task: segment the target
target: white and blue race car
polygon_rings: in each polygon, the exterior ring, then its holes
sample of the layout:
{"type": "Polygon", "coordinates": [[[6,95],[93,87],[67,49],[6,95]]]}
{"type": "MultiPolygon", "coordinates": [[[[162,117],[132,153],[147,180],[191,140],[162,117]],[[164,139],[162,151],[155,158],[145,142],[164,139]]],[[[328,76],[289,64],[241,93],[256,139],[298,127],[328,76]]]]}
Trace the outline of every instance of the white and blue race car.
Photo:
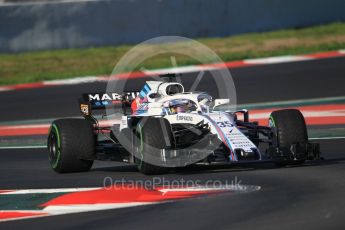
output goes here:
{"type": "Polygon", "coordinates": [[[167,172],[171,168],[183,167],[193,164],[228,164],[267,161],[272,161],[279,165],[302,164],[307,160],[317,159],[320,155],[319,144],[308,142],[307,130],[304,118],[300,111],[293,109],[280,110],[272,112],[269,118],[269,126],[260,126],[256,121],[249,121],[249,114],[247,110],[232,111],[228,106],[229,99],[213,99],[209,94],[202,92],[185,92],[182,84],[173,81],[170,76],[169,80],[155,81],[147,81],[142,90],[137,92],[111,93],[94,93],[84,94],[80,101],[80,110],[85,118],[79,119],[63,119],[55,120],[51,126],[48,138],[48,145],[50,164],[55,171],[61,173],[86,171],[91,168],[94,160],[103,160],[107,159],[137,164],[139,171],[145,174],[158,174],[167,172]],[[99,122],[93,111],[106,109],[110,111],[106,116],[111,117],[111,113],[118,114],[116,108],[119,104],[122,114],[120,119],[110,119],[105,123],[99,122]]]}

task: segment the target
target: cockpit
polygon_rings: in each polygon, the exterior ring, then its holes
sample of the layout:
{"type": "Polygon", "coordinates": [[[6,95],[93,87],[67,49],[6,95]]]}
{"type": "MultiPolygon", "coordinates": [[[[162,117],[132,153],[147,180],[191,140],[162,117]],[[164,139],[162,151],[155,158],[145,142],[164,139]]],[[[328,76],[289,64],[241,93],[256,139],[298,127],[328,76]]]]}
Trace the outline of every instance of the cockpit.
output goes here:
{"type": "Polygon", "coordinates": [[[166,114],[189,113],[198,112],[209,113],[210,111],[210,107],[212,102],[212,98],[210,95],[204,94],[200,94],[196,97],[192,98],[178,98],[166,101],[163,105],[163,113],[166,114]]]}

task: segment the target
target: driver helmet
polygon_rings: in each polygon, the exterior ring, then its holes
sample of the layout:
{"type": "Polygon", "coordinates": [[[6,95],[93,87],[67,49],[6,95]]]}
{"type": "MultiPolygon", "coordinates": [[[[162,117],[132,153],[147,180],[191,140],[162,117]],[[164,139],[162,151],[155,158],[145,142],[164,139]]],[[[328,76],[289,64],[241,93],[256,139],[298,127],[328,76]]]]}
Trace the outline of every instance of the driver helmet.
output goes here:
{"type": "Polygon", "coordinates": [[[190,112],[193,107],[192,103],[191,103],[187,100],[179,100],[178,99],[170,101],[169,106],[171,114],[181,113],[190,112]]]}

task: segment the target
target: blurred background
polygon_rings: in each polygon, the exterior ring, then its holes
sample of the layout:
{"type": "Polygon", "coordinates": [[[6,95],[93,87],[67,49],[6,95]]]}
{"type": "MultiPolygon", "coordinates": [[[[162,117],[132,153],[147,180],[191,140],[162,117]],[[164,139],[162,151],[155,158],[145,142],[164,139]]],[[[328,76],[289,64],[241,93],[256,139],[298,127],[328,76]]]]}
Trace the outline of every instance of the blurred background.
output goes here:
{"type": "MultiPolygon", "coordinates": [[[[341,0],[326,1],[322,0],[200,0],[54,0],[47,1],[34,0],[0,0],[0,81],[1,85],[83,76],[109,74],[119,58],[135,44],[154,37],[166,35],[182,36],[197,39],[211,48],[225,61],[259,57],[293,54],[302,54],[320,51],[338,50],[345,47],[345,16],[344,12],[345,2],[341,0]]],[[[171,66],[170,60],[160,57],[157,61],[152,60],[147,63],[146,68],[157,68],[171,66]]],[[[197,64],[192,60],[181,59],[178,65],[197,64]]]]}
{"type": "Polygon", "coordinates": [[[325,1],[321,0],[307,0],[303,1],[295,0],[196,0],[97,0],[53,0],[47,1],[33,0],[3,0],[0,9],[0,52],[16,52],[73,48],[107,46],[130,44],[141,42],[150,38],[165,35],[185,36],[191,38],[224,37],[237,34],[256,32],[261,32],[291,28],[301,28],[345,20],[344,8],[345,4],[342,0],[325,1]]]}

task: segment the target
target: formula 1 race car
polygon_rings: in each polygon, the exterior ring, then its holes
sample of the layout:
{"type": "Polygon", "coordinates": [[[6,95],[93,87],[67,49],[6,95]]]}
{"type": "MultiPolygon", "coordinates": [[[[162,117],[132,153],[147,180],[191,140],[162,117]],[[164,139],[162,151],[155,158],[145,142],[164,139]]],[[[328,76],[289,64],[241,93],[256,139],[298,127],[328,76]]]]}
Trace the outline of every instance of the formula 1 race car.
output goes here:
{"type": "Polygon", "coordinates": [[[307,130],[304,118],[300,111],[293,109],[285,109],[272,112],[269,118],[269,126],[260,126],[257,122],[249,120],[249,114],[247,110],[234,111],[219,109],[229,104],[229,99],[213,99],[209,94],[202,92],[185,92],[182,84],[176,82],[170,75],[167,79],[163,77],[161,81],[147,81],[141,91],[117,93],[91,93],[85,94],[79,99],[80,109],[84,118],[59,119],[52,122],[48,138],[48,146],[50,163],[52,168],[59,173],[87,171],[91,168],[94,160],[112,160],[137,164],[139,171],[145,174],[156,174],[165,173],[170,168],[183,167],[192,164],[229,164],[245,162],[251,162],[272,161],[279,165],[302,164],[307,160],[319,159],[320,155],[320,148],[318,143],[312,143],[308,142],[307,130]],[[107,121],[101,121],[95,116],[96,111],[101,112],[107,117],[107,121]],[[121,110],[121,116],[117,119],[111,116],[121,110]],[[105,114],[104,110],[110,110],[105,114]]]}

